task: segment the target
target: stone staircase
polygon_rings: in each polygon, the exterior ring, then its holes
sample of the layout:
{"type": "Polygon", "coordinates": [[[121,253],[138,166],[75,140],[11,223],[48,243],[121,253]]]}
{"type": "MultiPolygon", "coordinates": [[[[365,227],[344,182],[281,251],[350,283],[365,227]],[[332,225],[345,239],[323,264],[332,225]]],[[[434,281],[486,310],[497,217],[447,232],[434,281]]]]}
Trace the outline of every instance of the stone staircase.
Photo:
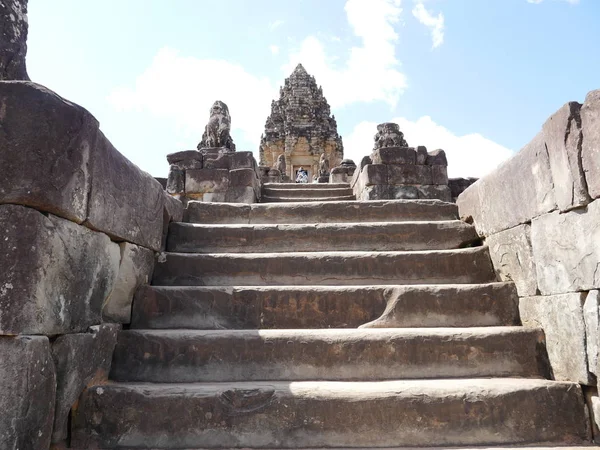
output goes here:
{"type": "Polygon", "coordinates": [[[314,183],[310,184],[282,183],[264,183],[262,190],[261,203],[286,202],[314,202],[337,201],[355,200],[355,196],[352,189],[348,183],[314,183]]]}
{"type": "MultiPolygon", "coordinates": [[[[242,205],[190,202],[186,222],[171,225],[167,248],[155,270],[153,285],[140,289],[135,298],[131,328],[120,333],[108,384],[93,386],[83,393],[71,420],[73,448],[141,448],[164,449],[237,448],[349,448],[504,445],[580,445],[591,439],[582,393],[578,384],[550,381],[542,330],[519,327],[516,291],[511,283],[497,283],[486,247],[480,247],[473,227],[457,220],[456,205],[433,200],[359,202],[349,201],[242,205]]],[[[291,199],[299,191],[321,191],[305,185],[300,188],[265,187],[268,198],[291,199]]]]}

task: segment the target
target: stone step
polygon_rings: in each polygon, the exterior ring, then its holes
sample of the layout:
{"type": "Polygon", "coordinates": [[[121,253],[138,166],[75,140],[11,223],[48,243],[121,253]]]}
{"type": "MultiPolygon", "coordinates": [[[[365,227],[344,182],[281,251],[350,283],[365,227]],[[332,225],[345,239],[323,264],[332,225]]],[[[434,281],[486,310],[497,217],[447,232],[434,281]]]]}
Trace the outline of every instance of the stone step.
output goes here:
{"type": "Polygon", "coordinates": [[[543,330],[521,327],[468,328],[389,328],[367,329],[237,330],[128,330],[120,332],[114,353],[110,378],[114,380],[167,383],[245,381],[277,380],[288,381],[328,380],[335,381],[431,378],[510,377],[541,378],[549,376],[543,330]]]}
{"type": "Polygon", "coordinates": [[[311,188],[281,189],[277,188],[267,188],[263,187],[262,192],[263,196],[269,197],[303,199],[315,199],[337,197],[343,197],[354,196],[352,189],[350,187],[342,188],[325,188],[327,189],[311,188]]]}
{"type": "Polygon", "coordinates": [[[458,219],[458,210],[456,204],[443,202],[438,200],[383,200],[366,202],[348,201],[280,204],[239,204],[217,203],[190,201],[185,212],[185,221],[193,223],[218,224],[298,224],[321,223],[359,223],[452,220],[458,219]]]}
{"type": "Polygon", "coordinates": [[[347,224],[291,224],[269,225],[227,225],[176,223],[170,224],[167,246],[169,252],[209,253],[230,252],[242,253],[259,252],[305,252],[329,250],[342,251],[406,251],[455,249],[471,244],[479,239],[474,227],[459,220],[454,221],[347,224]]]}
{"type": "Polygon", "coordinates": [[[532,443],[580,445],[591,441],[588,419],[580,386],[574,383],[532,379],[489,379],[413,380],[373,382],[250,382],[182,384],[118,383],[94,386],[84,391],[73,413],[71,445],[76,448],[132,449],[205,448],[323,448],[443,446],[514,445],[532,443]]]}
{"type": "Polygon", "coordinates": [[[327,202],[350,201],[355,201],[355,195],[336,196],[328,197],[324,196],[312,197],[285,197],[264,195],[260,198],[262,203],[285,203],[308,202],[327,202]]]}
{"type": "Polygon", "coordinates": [[[308,189],[321,190],[351,189],[350,183],[283,183],[263,183],[263,189],[293,190],[299,190],[297,189],[306,190],[308,189]]]}
{"type": "Polygon", "coordinates": [[[137,292],[133,303],[131,327],[153,329],[252,329],[347,328],[355,328],[367,323],[367,327],[460,327],[514,325],[519,325],[518,299],[514,283],[493,283],[489,284],[461,285],[364,286],[328,286],[224,287],[220,286],[202,287],[193,286],[175,287],[142,286],[137,292]]]}
{"type": "Polygon", "coordinates": [[[286,253],[236,253],[206,254],[162,253],[155,266],[152,284],[167,286],[228,286],[303,285],[442,284],[465,284],[486,283],[496,281],[496,276],[492,266],[487,246],[463,249],[409,252],[308,252],[286,253]]]}

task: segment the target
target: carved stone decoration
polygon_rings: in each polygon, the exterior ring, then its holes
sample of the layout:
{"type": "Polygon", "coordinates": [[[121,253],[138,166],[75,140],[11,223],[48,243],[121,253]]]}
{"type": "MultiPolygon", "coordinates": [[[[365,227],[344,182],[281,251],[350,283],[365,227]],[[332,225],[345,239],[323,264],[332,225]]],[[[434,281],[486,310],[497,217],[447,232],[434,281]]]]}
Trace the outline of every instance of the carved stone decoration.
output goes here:
{"type": "Polygon", "coordinates": [[[374,150],[390,147],[408,147],[408,144],[404,138],[404,134],[400,131],[398,123],[382,123],[377,126],[377,133],[374,137],[375,144],[374,145],[374,150]]]}
{"type": "Polygon", "coordinates": [[[274,167],[277,170],[282,174],[286,174],[286,165],[285,156],[286,155],[283,154],[279,155],[275,164],[274,167]]]}
{"type": "Polygon", "coordinates": [[[0,80],[29,80],[26,68],[26,60],[28,25],[27,16],[27,0],[4,0],[0,2],[0,80]]]}
{"type": "Polygon", "coordinates": [[[272,168],[280,154],[284,154],[286,161],[286,172],[281,172],[294,179],[300,166],[307,170],[309,180],[319,175],[319,163],[321,155],[325,154],[331,167],[337,167],[343,159],[343,148],[342,139],[337,131],[337,124],[321,88],[317,84],[314,77],[308,74],[300,63],[280,89],[280,98],[272,102],[270,114],[266,121],[265,130],[260,143],[260,164],[272,168]]]}
{"type": "Polygon", "coordinates": [[[319,175],[322,176],[328,176],[330,172],[329,160],[328,160],[327,156],[323,153],[320,158],[319,165],[319,175]]]}
{"type": "Polygon", "coordinates": [[[227,105],[224,102],[217,100],[212,106],[210,110],[210,118],[208,123],[206,126],[201,140],[197,147],[200,150],[206,148],[225,148],[232,152],[236,150],[236,147],[230,134],[231,126],[231,119],[227,105]]]}

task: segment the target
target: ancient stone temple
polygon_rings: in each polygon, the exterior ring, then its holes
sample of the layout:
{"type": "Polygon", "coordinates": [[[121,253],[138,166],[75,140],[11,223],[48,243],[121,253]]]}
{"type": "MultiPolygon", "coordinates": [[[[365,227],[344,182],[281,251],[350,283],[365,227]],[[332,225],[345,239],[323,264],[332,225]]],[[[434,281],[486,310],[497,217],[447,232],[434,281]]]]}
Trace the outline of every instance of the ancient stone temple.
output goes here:
{"type": "Polygon", "coordinates": [[[300,63],[280,89],[280,98],[272,103],[270,116],[266,119],[265,132],[261,138],[260,149],[260,165],[273,167],[281,154],[285,155],[286,173],[293,181],[297,170],[301,167],[308,171],[308,177],[311,182],[314,176],[318,176],[320,157],[324,154],[332,168],[338,166],[343,158],[343,146],[341,137],[337,132],[337,123],[323,94],[321,87],[317,86],[315,78],[307,73],[300,63]]]}

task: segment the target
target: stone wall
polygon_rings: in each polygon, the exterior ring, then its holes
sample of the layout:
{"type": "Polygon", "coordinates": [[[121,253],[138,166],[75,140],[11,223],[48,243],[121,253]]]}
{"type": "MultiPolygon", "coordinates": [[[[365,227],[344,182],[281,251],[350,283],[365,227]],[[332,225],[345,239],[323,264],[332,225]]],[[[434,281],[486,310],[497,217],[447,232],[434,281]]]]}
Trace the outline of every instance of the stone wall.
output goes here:
{"type": "Polygon", "coordinates": [[[192,200],[208,202],[246,203],[259,202],[261,190],[261,174],[251,151],[235,152],[224,149],[216,149],[191,150],[174,153],[167,156],[170,168],[166,189],[169,194],[185,202],[192,200]]]}
{"type": "Polygon", "coordinates": [[[446,201],[452,201],[451,191],[448,185],[447,162],[444,150],[438,150],[428,153],[426,147],[391,147],[375,149],[369,157],[365,157],[353,175],[351,185],[357,200],[402,199],[438,199],[446,201]]]}
{"type": "Polygon", "coordinates": [[[515,281],[520,298],[520,315],[524,325],[544,327],[550,361],[556,379],[575,381],[589,387],[590,404],[600,418],[600,401],[596,393],[598,375],[600,262],[600,90],[588,93],[583,105],[575,102],[567,103],[548,119],[536,137],[512,158],[465,190],[457,199],[461,218],[473,223],[489,247],[494,265],[500,279],[515,281]]]}
{"type": "Polygon", "coordinates": [[[164,249],[167,223],[182,219],[183,204],[165,193],[159,182],[133,164],[117,151],[99,129],[99,124],[89,112],[39,85],[26,81],[1,81],[0,86],[0,165],[3,169],[0,185],[0,255],[0,409],[0,448],[48,449],[51,442],[59,448],[68,442],[68,421],[71,408],[87,384],[107,379],[118,330],[130,321],[132,297],[137,287],[148,282],[153,270],[156,253],[164,249]]]}

